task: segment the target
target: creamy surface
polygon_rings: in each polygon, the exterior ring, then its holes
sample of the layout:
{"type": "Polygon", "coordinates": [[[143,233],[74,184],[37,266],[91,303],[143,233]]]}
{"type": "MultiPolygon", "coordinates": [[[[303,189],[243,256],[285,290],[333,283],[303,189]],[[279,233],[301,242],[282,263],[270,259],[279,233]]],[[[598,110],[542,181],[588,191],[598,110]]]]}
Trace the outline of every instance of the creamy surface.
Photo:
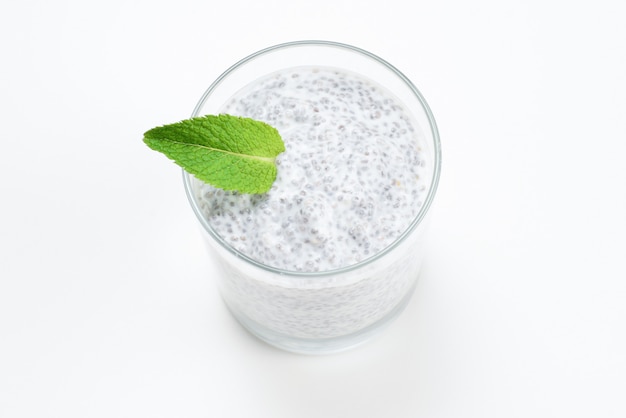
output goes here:
{"type": "Polygon", "coordinates": [[[289,271],[327,271],[351,265],[371,257],[394,242],[407,228],[419,212],[427,192],[425,181],[426,160],[419,146],[420,134],[416,124],[398,100],[382,87],[358,75],[333,68],[317,67],[295,67],[266,76],[248,85],[226,103],[221,112],[262,120],[277,128],[285,143],[286,151],[277,157],[278,175],[272,189],[264,195],[247,195],[219,190],[203,183],[196,191],[199,206],[214,230],[235,249],[264,264],[289,271]]]}

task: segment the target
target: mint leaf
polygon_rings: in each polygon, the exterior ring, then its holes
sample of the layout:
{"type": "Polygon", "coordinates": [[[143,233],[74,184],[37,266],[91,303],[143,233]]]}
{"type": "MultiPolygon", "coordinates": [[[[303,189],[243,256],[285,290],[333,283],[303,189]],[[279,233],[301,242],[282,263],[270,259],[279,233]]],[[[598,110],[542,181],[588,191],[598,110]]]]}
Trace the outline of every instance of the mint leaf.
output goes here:
{"type": "Polygon", "coordinates": [[[151,148],[162,153],[200,180],[225,190],[235,190],[242,193],[257,194],[268,192],[276,177],[277,171],[275,161],[276,156],[285,150],[284,144],[277,130],[263,122],[236,116],[222,114],[196,117],[175,123],[154,128],[144,133],[144,142],[151,148]]]}

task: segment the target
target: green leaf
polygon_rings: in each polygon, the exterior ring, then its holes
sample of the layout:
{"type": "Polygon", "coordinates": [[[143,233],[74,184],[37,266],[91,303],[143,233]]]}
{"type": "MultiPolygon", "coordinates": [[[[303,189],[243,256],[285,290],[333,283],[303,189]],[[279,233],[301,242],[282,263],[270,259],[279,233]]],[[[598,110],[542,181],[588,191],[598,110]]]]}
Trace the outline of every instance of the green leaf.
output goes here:
{"type": "Polygon", "coordinates": [[[267,192],[271,187],[276,177],[277,171],[275,162],[276,156],[285,150],[284,144],[277,130],[263,122],[236,116],[222,114],[191,118],[176,123],[153,128],[144,134],[144,142],[152,149],[163,153],[188,172],[204,182],[225,190],[235,190],[243,193],[258,194],[267,192]]]}

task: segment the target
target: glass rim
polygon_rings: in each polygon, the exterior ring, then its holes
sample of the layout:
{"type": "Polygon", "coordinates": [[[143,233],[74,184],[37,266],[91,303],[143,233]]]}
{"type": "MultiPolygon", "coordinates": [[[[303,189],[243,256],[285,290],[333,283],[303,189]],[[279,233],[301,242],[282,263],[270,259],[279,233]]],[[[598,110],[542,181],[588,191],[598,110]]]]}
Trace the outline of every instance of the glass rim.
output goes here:
{"type": "Polygon", "coordinates": [[[429,210],[437,190],[441,169],[441,147],[438,129],[430,107],[421,93],[407,77],[393,65],[376,55],[363,49],[344,43],[322,40],[301,40],[277,44],[257,51],[236,62],[221,74],[206,90],[196,105],[192,113],[192,117],[197,116],[207,99],[226,77],[242,66],[258,57],[265,55],[274,51],[296,47],[317,46],[324,46],[346,50],[374,60],[385,67],[402,80],[421,105],[429,122],[429,126],[432,137],[434,156],[432,177],[426,197],[418,213],[404,231],[390,244],[375,254],[357,263],[330,270],[312,272],[287,270],[271,266],[256,260],[234,248],[219,235],[213,229],[202,213],[193,194],[191,182],[193,176],[182,169],[185,192],[195,214],[205,231],[226,250],[239,259],[265,271],[285,276],[294,276],[307,278],[332,276],[359,269],[385,256],[398,246],[421,224],[429,210]]]}

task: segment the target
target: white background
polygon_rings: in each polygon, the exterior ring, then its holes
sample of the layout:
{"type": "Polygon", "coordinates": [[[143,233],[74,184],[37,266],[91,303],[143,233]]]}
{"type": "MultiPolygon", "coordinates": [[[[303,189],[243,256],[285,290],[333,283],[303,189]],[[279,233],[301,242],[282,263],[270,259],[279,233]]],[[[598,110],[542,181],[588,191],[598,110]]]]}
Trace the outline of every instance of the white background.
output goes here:
{"type": "Polygon", "coordinates": [[[626,417],[626,12],[623,0],[573,1],[533,0],[495,1],[236,1],[3,1],[0,7],[0,417],[290,417],[626,417]],[[356,350],[329,356],[304,356],[280,352],[253,339],[236,324],[219,300],[196,222],[184,194],[179,168],[141,143],[144,130],[188,117],[207,86],[232,63],[265,46],[298,39],[327,39],[363,47],[391,62],[413,80],[429,102],[438,121],[443,147],[443,173],[434,208],[430,250],[417,291],[409,307],[383,336],[356,350]]]}

